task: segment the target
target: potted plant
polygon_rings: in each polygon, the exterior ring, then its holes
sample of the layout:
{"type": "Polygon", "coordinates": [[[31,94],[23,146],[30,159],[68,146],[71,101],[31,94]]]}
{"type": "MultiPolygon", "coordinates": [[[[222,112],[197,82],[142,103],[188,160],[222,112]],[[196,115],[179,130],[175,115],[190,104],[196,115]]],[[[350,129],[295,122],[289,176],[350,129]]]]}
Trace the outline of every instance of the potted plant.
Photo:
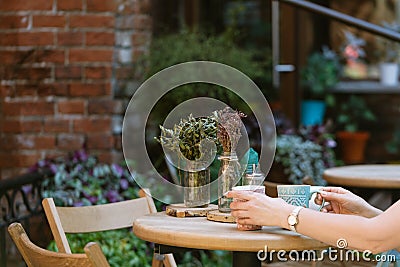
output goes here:
{"type": "Polygon", "coordinates": [[[323,47],[321,51],[315,52],[310,55],[307,61],[307,63],[301,74],[301,82],[304,87],[304,99],[301,104],[301,125],[308,126],[318,124],[322,124],[326,109],[326,105],[331,106],[334,104],[334,99],[332,95],[328,93],[328,90],[334,86],[338,81],[340,66],[338,59],[335,53],[327,47],[323,47]]]}
{"type": "Polygon", "coordinates": [[[217,143],[217,115],[215,114],[205,117],[194,117],[190,114],[187,119],[181,119],[179,123],[174,125],[174,129],[168,129],[160,125],[161,133],[160,137],[155,139],[171,154],[167,154],[167,159],[178,164],[178,172],[181,184],[184,188],[184,203],[186,207],[202,207],[207,206],[210,202],[210,190],[207,186],[210,182],[210,171],[208,167],[203,168],[207,155],[212,155],[211,147],[209,147],[201,141],[207,140],[213,143],[217,143]]]}
{"type": "MultiPolygon", "coordinates": [[[[382,45],[384,55],[383,60],[379,65],[380,79],[380,84],[387,86],[396,86],[398,83],[399,67],[398,63],[399,55],[399,51],[400,47],[398,43],[390,40],[380,38],[379,40],[382,45]]],[[[393,31],[400,32],[400,25],[396,23],[388,23],[384,22],[383,26],[393,31]]]]}
{"type": "Polygon", "coordinates": [[[365,79],[367,76],[367,66],[365,63],[364,58],[367,56],[363,47],[366,43],[363,38],[358,37],[349,31],[344,31],[345,40],[343,44],[343,48],[342,55],[345,61],[345,65],[343,69],[343,76],[353,79],[365,79]]]}
{"type": "Polygon", "coordinates": [[[346,102],[341,103],[338,112],[337,120],[338,126],[341,130],[336,133],[340,153],[343,161],[348,164],[360,163],[364,161],[364,157],[366,144],[370,136],[369,132],[360,130],[360,124],[367,121],[374,121],[376,118],[373,112],[368,107],[363,98],[352,94],[346,102]]]}

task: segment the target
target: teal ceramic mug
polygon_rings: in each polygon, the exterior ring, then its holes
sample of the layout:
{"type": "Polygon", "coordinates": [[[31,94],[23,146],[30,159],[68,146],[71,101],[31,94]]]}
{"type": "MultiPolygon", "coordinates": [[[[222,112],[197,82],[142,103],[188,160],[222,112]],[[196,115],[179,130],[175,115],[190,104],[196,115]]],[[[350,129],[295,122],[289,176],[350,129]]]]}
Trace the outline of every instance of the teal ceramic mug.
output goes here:
{"type": "MultiPolygon", "coordinates": [[[[278,185],[277,187],[278,197],[283,199],[286,202],[292,205],[297,206],[302,206],[307,208],[310,207],[310,201],[313,195],[320,192],[320,186],[300,185],[278,185]]],[[[317,210],[321,210],[325,203],[324,199],[321,205],[317,205],[317,210]]]]}

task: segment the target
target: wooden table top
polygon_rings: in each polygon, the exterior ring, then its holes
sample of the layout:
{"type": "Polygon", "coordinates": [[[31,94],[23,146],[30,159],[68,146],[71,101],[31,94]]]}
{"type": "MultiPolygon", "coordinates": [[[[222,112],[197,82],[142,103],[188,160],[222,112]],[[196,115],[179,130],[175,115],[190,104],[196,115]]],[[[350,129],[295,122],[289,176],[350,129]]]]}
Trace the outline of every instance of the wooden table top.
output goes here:
{"type": "Polygon", "coordinates": [[[400,165],[392,164],[377,164],[373,165],[353,165],[330,168],[324,171],[323,176],[326,181],[330,184],[345,186],[360,187],[371,188],[394,189],[400,189],[400,165]]]}
{"type": "Polygon", "coordinates": [[[158,213],[146,215],[135,220],[133,224],[133,230],[136,236],[147,241],[165,245],[190,248],[199,249],[236,251],[257,252],[262,249],[267,245],[269,251],[274,250],[297,250],[324,249],[329,246],[321,242],[288,230],[276,227],[265,227],[261,230],[255,231],[243,231],[237,230],[236,224],[210,221],[203,217],[179,218],[166,215],[164,211],[158,213]]]}

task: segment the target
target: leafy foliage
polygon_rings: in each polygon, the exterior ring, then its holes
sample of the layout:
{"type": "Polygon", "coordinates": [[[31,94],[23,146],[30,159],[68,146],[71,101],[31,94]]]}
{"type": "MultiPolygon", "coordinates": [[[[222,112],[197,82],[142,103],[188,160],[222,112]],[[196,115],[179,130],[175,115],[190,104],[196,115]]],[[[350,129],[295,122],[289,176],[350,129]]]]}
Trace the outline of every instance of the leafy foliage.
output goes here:
{"type": "MultiPolygon", "coordinates": [[[[130,199],[138,197],[139,188],[129,173],[126,167],[116,164],[111,165],[100,163],[96,157],[88,155],[85,151],[81,150],[70,154],[64,158],[50,159],[42,160],[30,169],[35,172],[45,168],[51,169],[55,177],[52,179],[48,179],[44,185],[43,197],[53,197],[57,206],[84,206],[116,202],[130,199]]],[[[117,230],[80,234],[68,234],[67,236],[71,249],[74,253],[82,253],[85,245],[90,241],[94,241],[99,243],[111,266],[149,266],[152,258],[152,251],[146,242],[137,238],[130,229],[122,229],[117,230]]],[[[56,246],[54,241],[49,245],[49,249],[56,250],[56,246]]]]}
{"type": "Polygon", "coordinates": [[[351,95],[348,101],[344,102],[340,105],[338,114],[337,118],[337,122],[340,128],[344,129],[345,131],[354,132],[358,131],[360,128],[360,124],[365,121],[375,121],[376,117],[372,111],[369,108],[363,98],[359,97],[355,95],[351,95]]]}
{"type": "MultiPolygon", "coordinates": [[[[44,186],[43,197],[53,197],[57,206],[76,206],[101,204],[115,202],[134,198],[138,198],[139,187],[131,177],[127,168],[117,164],[108,164],[100,163],[97,158],[81,150],[70,154],[66,157],[42,160],[33,166],[29,171],[41,171],[45,169],[49,169],[54,173],[54,178],[49,180],[44,186]]],[[[136,237],[130,229],[121,229],[116,230],[79,234],[66,234],[73,253],[83,253],[83,249],[86,244],[91,241],[99,243],[105,255],[111,266],[120,267],[140,267],[151,266],[153,248],[150,244],[136,237]]],[[[210,252],[206,254],[194,255],[188,253],[181,257],[182,263],[189,265],[190,262],[201,262],[202,266],[226,266],[221,263],[228,252],[210,252]]],[[[48,247],[51,250],[56,251],[56,245],[53,240],[48,247]]],[[[160,210],[162,205],[159,201],[155,200],[156,207],[160,210]]]]}
{"type": "MultiPolygon", "coordinates": [[[[270,65],[270,60],[263,59],[264,55],[260,55],[253,49],[245,49],[235,45],[233,41],[225,35],[214,35],[208,36],[200,32],[195,32],[183,31],[179,33],[167,35],[154,38],[151,45],[149,54],[139,60],[138,68],[146,66],[142,71],[142,77],[148,78],[160,71],[176,64],[192,61],[212,61],[222,63],[235,68],[244,73],[256,82],[260,80],[265,80],[267,76],[271,76],[271,72],[266,70],[270,65]]],[[[231,106],[248,113],[249,108],[236,94],[223,87],[206,83],[190,83],[176,88],[168,93],[157,103],[152,112],[154,121],[158,124],[162,121],[166,111],[187,100],[195,97],[206,96],[212,98],[221,100],[231,106]]]]}
{"type": "Polygon", "coordinates": [[[207,36],[200,32],[196,32],[182,31],[181,33],[173,34],[155,38],[152,43],[150,49],[150,53],[146,59],[148,67],[146,71],[146,77],[150,77],[164,68],[180,63],[199,60],[214,61],[232,66],[245,73],[252,79],[262,78],[265,74],[263,71],[264,63],[259,63],[256,59],[258,55],[253,51],[240,48],[233,43],[230,39],[223,35],[213,36],[207,36]]]}
{"type": "MultiPolygon", "coordinates": [[[[278,134],[276,142],[276,151],[275,162],[280,164],[283,166],[285,174],[289,175],[289,181],[295,184],[299,184],[303,183],[303,178],[308,177],[316,185],[324,185],[327,183],[322,179],[322,174],[325,169],[337,165],[334,149],[336,146],[336,142],[331,131],[332,127],[329,122],[325,125],[317,125],[295,129],[293,127],[282,124],[278,128],[278,134]]],[[[284,117],[280,116],[280,121],[284,121],[284,117]]]]}
{"type": "Polygon", "coordinates": [[[48,167],[54,173],[54,179],[47,180],[44,184],[45,189],[43,192],[43,197],[52,197],[57,205],[62,206],[77,206],[101,204],[115,202],[130,199],[137,197],[138,187],[126,168],[116,164],[111,165],[99,163],[96,157],[90,156],[84,151],[76,151],[75,153],[69,154],[66,158],[46,159],[39,162],[31,169],[35,170],[48,167]]]}
{"type": "Polygon", "coordinates": [[[289,175],[289,180],[294,184],[302,184],[303,180],[306,176],[311,177],[316,185],[324,185],[327,183],[322,179],[322,174],[325,167],[323,159],[323,152],[321,146],[309,140],[303,140],[300,136],[294,135],[279,135],[276,140],[276,150],[275,161],[283,165],[285,174],[289,175]]]}
{"type": "Polygon", "coordinates": [[[178,124],[174,125],[174,129],[167,129],[160,125],[161,135],[157,140],[163,145],[172,151],[180,151],[187,160],[198,160],[201,156],[201,141],[206,140],[216,143],[217,141],[217,117],[215,113],[207,117],[195,118],[191,115],[186,119],[182,119],[178,124]]]}
{"type": "Polygon", "coordinates": [[[322,51],[315,52],[310,55],[308,59],[305,68],[301,71],[302,84],[305,88],[305,94],[307,98],[314,98],[321,99],[325,98],[328,105],[333,105],[334,101],[333,97],[329,94],[327,94],[328,90],[334,86],[339,80],[340,64],[337,55],[333,51],[326,47],[322,47],[322,51]]]}
{"type": "Polygon", "coordinates": [[[385,145],[386,151],[391,154],[396,154],[399,152],[400,148],[400,127],[397,127],[394,131],[391,140],[385,143],[385,145]]]}
{"type": "MultiPolygon", "coordinates": [[[[67,238],[73,253],[84,253],[83,247],[89,242],[96,242],[100,245],[102,250],[110,264],[110,266],[121,267],[130,267],[134,266],[141,267],[151,266],[152,253],[153,251],[151,247],[144,241],[136,237],[130,229],[122,229],[118,230],[115,230],[99,232],[79,234],[67,234],[67,238]]],[[[50,250],[57,251],[56,242],[52,242],[48,247],[50,250]]]]}
{"type": "Polygon", "coordinates": [[[344,57],[346,61],[354,61],[363,59],[366,57],[366,53],[363,47],[366,45],[366,41],[362,38],[357,36],[351,32],[346,30],[345,29],[344,34],[345,38],[343,46],[343,57],[344,57]]]}

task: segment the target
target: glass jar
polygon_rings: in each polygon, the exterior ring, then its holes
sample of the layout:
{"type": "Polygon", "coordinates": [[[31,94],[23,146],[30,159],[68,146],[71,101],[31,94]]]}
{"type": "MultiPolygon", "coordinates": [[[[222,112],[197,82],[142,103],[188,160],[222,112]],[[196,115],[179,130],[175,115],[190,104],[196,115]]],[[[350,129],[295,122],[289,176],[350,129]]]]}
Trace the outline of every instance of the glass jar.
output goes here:
{"type": "Polygon", "coordinates": [[[210,202],[210,172],[209,167],[201,168],[200,167],[200,171],[198,166],[202,166],[200,162],[196,162],[189,163],[192,165],[188,167],[188,171],[180,171],[181,179],[181,185],[184,186],[184,205],[187,207],[207,207],[210,202]]]}
{"type": "Polygon", "coordinates": [[[228,213],[231,211],[230,206],[232,199],[225,196],[225,193],[231,190],[233,186],[237,184],[241,178],[240,165],[238,158],[235,152],[229,153],[224,152],[221,156],[217,157],[220,161],[220,167],[218,175],[218,197],[219,195],[218,204],[218,208],[220,212],[228,213]]]}

